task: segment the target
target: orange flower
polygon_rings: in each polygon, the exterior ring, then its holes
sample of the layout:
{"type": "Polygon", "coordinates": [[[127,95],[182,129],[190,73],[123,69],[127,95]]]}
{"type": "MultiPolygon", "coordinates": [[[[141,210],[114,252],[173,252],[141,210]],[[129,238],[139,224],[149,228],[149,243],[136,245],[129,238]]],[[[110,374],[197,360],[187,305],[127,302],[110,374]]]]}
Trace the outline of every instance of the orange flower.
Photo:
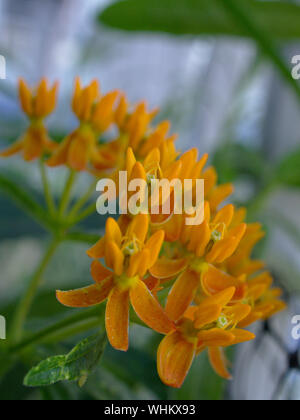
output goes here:
{"type": "Polygon", "coordinates": [[[79,78],[77,78],[75,84],[75,88],[73,96],[72,105],[73,110],[80,122],[80,126],[68,136],[64,140],[59,147],[47,162],[48,165],[53,167],[66,164],[72,169],[78,171],[82,171],[88,169],[89,164],[95,167],[102,162],[103,157],[101,156],[100,147],[97,141],[99,135],[109,129],[114,120],[114,108],[115,102],[118,96],[118,91],[113,91],[103,96],[100,95],[98,82],[95,79],[91,84],[84,88],[81,87],[79,78]]]}
{"type": "Polygon", "coordinates": [[[189,226],[182,225],[179,238],[182,248],[182,258],[172,259],[163,258],[157,261],[150,271],[153,276],[160,279],[178,277],[170,292],[167,300],[166,311],[169,317],[175,321],[181,317],[193,300],[204,274],[209,270],[210,265],[222,263],[234,253],[238,246],[245,232],[246,226],[243,222],[232,228],[231,223],[235,210],[233,205],[227,205],[212,218],[209,205],[206,201],[205,206],[205,217],[204,221],[201,225],[189,226]]]}
{"type": "Polygon", "coordinates": [[[88,251],[88,255],[93,258],[104,258],[107,268],[96,260],[92,263],[92,275],[96,284],[82,289],[66,292],[57,291],[57,298],[62,304],[72,307],[86,307],[98,304],[108,298],[106,309],[106,328],[109,340],[112,346],[120,350],[127,351],[128,345],[129,308],[130,303],[137,314],[146,325],[161,333],[167,333],[173,329],[173,323],[169,320],[161,306],[142,280],[150,267],[155,263],[161,248],[165,236],[162,231],[156,233],[147,240],[148,228],[149,224],[147,215],[140,215],[134,217],[123,236],[119,226],[115,220],[111,218],[107,219],[105,236],[92,248],[88,251]]]}
{"type": "Polygon", "coordinates": [[[43,78],[35,90],[30,90],[24,80],[20,79],[19,84],[19,92],[20,102],[23,110],[30,120],[30,124],[24,135],[10,147],[0,153],[0,157],[9,157],[20,152],[23,152],[23,157],[25,161],[32,161],[40,157],[45,153],[51,152],[56,148],[56,144],[49,139],[48,134],[43,121],[55,108],[58,85],[56,82],[52,88],[48,89],[47,80],[43,78]]]}
{"type": "Polygon", "coordinates": [[[158,372],[161,379],[166,385],[178,388],[182,385],[196,355],[208,348],[210,360],[213,367],[218,374],[224,378],[228,379],[231,377],[227,369],[226,363],[222,348],[226,347],[254,339],[254,335],[248,331],[236,328],[237,324],[248,315],[251,310],[250,306],[239,303],[234,305],[229,304],[235,292],[235,288],[231,287],[214,295],[213,297],[207,298],[198,306],[192,306],[186,311],[184,315],[176,324],[176,329],[172,331],[164,338],[159,346],[157,360],[158,372]]]}

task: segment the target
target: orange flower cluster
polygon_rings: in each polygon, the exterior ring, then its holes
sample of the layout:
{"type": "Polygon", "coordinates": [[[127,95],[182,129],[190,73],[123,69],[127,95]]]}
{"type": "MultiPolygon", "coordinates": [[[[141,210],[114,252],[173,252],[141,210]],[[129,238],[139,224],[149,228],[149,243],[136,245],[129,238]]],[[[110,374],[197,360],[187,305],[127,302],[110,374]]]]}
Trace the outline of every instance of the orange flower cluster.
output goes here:
{"type": "MultiPolygon", "coordinates": [[[[46,82],[42,81],[36,92],[30,92],[24,83],[20,81],[20,96],[23,109],[30,118],[31,126],[23,139],[1,154],[6,157],[23,149],[26,160],[38,157],[45,152],[51,154],[47,162],[49,166],[66,165],[77,171],[86,170],[96,175],[108,173],[115,178],[120,170],[127,170],[129,180],[143,178],[148,184],[154,179],[204,179],[205,188],[204,219],[201,224],[189,226],[185,224],[186,214],[174,214],[174,191],[170,191],[171,210],[169,214],[152,214],[123,215],[116,221],[111,218],[107,219],[105,234],[87,253],[92,258],[91,271],[94,284],[77,290],[57,292],[57,298],[64,306],[80,308],[96,305],[106,300],[106,330],[111,345],[117,349],[126,351],[128,347],[129,309],[131,305],[138,317],[150,328],[165,335],[158,349],[157,363],[159,375],[164,383],[173,387],[181,387],[196,355],[208,349],[210,362],[217,373],[224,378],[230,378],[224,348],[254,339],[254,334],[244,329],[256,321],[266,319],[284,308],[285,304],[280,300],[281,290],[272,287],[272,278],[264,268],[263,262],[251,259],[253,248],[264,235],[258,223],[249,224],[245,223],[246,209],[237,209],[231,204],[223,204],[233,190],[232,184],[219,185],[214,167],[205,167],[209,156],[205,155],[198,159],[198,150],[192,149],[182,155],[175,148],[176,135],[169,135],[170,125],[167,120],[154,127],[150,124],[158,111],[149,112],[143,102],[131,109],[124,95],[116,91],[101,96],[96,80],[83,89],[77,79],[72,103],[73,109],[80,122],[80,126],[55,147],[46,135],[43,120],[54,108],[56,85],[48,92],[46,82]],[[117,130],[117,136],[107,143],[99,143],[99,138],[113,127],[117,130]],[[44,135],[34,136],[32,131],[36,126],[43,127],[44,135]]],[[[161,197],[161,204],[167,197],[161,197]]]]}

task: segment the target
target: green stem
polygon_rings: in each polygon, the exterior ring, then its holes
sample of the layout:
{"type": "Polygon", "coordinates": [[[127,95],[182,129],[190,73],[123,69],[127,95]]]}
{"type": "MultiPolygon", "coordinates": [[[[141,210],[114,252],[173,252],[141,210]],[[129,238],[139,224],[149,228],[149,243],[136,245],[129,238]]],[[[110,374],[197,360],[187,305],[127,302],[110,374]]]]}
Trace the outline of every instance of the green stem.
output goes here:
{"type": "Polygon", "coordinates": [[[79,324],[81,325],[83,321],[95,320],[95,317],[98,317],[98,323],[100,318],[104,317],[105,309],[105,305],[100,305],[96,307],[89,310],[85,310],[70,316],[58,322],[53,325],[42,330],[34,334],[17,344],[13,345],[9,348],[9,354],[13,355],[14,354],[24,350],[25,349],[30,346],[44,342],[49,338],[53,339],[56,334],[62,337],[62,331],[69,331],[71,327],[74,333],[75,326],[79,324]]]}
{"type": "Polygon", "coordinates": [[[68,206],[70,199],[72,189],[74,182],[75,182],[77,173],[75,171],[71,170],[65,186],[64,192],[63,192],[61,201],[59,209],[59,216],[62,218],[68,206]]]}
{"type": "Polygon", "coordinates": [[[48,265],[56,250],[61,242],[61,239],[54,238],[47,249],[45,254],[33,277],[32,278],[27,289],[16,310],[14,319],[12,325],[12,341],[15,342],[19,341],[22,337],[24,323],[29,312],[34,298],[37,290],[42,280],[45,271],[48,265]]]}
{"type": "Polygon", "coordinates": [[[247,8],[243,0],[235,1],[237,0],[218,0],[223,6],[232,16],[238,24],[247,30],[249,34],[257,43],[261,49],[273,62],[283,77],[290,85],[293,89],[299,101],[300,101],[300,88],[296,80],[293,79],[290,69],[286,66],[285,62],[278,50],[277,46],[265,31],[255,20],[247,8]]]}
{"type": "Polygon", "coordinates": [[[41,157],[40,162],[40,169],[43,186],[44,190],[45,198],[48,208],[51,214],[54,215],[56,211],[55,205],[52,194],[51,193],[50,186],[48,180],[47,174],[43,159],[41,157]]]}
{"type": "Polygon", "coordinates": [[[75,218],[78,213],[90,199],[94,193],[98,180],[97,180],[93,182],[87,191],[81,198],[73,207],[70,212],[69,215],[70,218],[75,218]]]}
{"type": "Polygon", "coordinates": [[[81,221],[92,215],[92,214],[96,212],[96,204],[94,203],[89,206],[75,218],[71,221],[75,224],[77,224],[81,221]]]}

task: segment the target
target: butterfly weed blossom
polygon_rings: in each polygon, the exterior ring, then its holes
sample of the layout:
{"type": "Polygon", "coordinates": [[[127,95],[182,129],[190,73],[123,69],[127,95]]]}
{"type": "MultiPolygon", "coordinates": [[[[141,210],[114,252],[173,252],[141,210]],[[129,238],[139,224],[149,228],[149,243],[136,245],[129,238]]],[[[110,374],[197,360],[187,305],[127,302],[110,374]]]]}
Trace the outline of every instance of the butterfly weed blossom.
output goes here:
{"type": "MultiPolygon", "coordinates": [[[[84,88],[77,78],[72,101],[72,108],[80,124],[58,144],[50,141],[43,121],[55,108],[57,85],[49,89],[46,80],[42,80],[37,89],[31,91],[21,79],[19,86],[21,105],[30,120],[30,126],[23,137],[0,155],[7,157],[22,151],[24,159],[29,161],[44,156],[49,167],[65,166],[78,173],[87,172],[97,180],[105,176],[118,182],[120,171],[127,171],[128,182],[140,178],[148,185],[155,180],[192,180],[193,188],[198,180],[204,180],[203,220],[199,224],[187,225],[186,218],[192,214],[176,213],[176,188],[174,183],[167,196],[159,193],[157,205],[160,211],[168,197],[170,201],[169,211],[154,214],[140,210],[135,213],[121,214],[118,219],[107,218],[104,236],[86,252],[91,259],[91,276],[94,283],[80,289],[56,292],[57,300],[67,307],[85,308],[106,302],[105,325],[110,344],[117,350],[127,351],[129,344],[128,338],[130,306],[145,325],[164,336],[158,349],[157,366],[160,378],[167,385],[178,388],[182,385],[194,359],[199,353],[207,351],[211,365],[220,376],[227,379],[231,378],[224,350],[228,347],[254,339],[255,335],[245,329],[256,321],[266,319],[285,308],[280,289],[272,287],[273,280],[262,261],[252,259],[253,248],[264,236],[260,223],[246,223],[246,210],[227,203],[234,187],[230,184],[219,184],[215,167],[207,167],[208,154],[198,157],[198,151],[194,148],[182,154],[175,146],[177,136],[170,133],[170,121],[164,121],[155,126],[153,121],[159,110],[149,111],[144,101],[132,107],[123,93],[116,90],[103,95],[96,80],[84,88]]],[[[133,193],[129,193],[125,200],[130,201],[133,193]]]]}
{"type": "Polygon", "coordinates": [[[24,80],[19,80],[19,96],[22,109],[29,120],[29,126],[22,137],[10,147],[0,153],[0,157],[9,157],[22,151],[25,162],[26,161],[32,161],[40,157],[46,152],[52,152],[56,147],[56,143],[50,140],[44,121],[53,111],[55,109],[58,85],[56,82],[51,88],[48,88],[46,79],[43,79],[35,89],[30,89],[24,80]]]}

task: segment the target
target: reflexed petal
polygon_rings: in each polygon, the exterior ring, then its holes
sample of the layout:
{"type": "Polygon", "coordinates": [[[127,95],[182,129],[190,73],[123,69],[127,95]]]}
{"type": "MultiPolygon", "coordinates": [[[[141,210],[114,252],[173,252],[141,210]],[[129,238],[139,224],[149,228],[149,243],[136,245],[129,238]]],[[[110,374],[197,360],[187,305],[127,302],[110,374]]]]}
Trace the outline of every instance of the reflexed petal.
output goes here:
{"type": "Polygon", "coordinates": [[[0,157],[9,157],[17,153],[23,148],[23,144],[24,144],[22,139],[18,141],[12,144],[13,145],[9,147],[0,152],[0,157]]]}
{"type": "Polygon", "coordinates": [[[56,291],[56,296],[59,302],[68,307],[77,308],[81,308],[93,306],[98,304],[105,300],[108,296],[110,291],[113,286],[113,282],[111,278],[109,278],[100,284],[102,285],[97,284],[93,285],[80,289],[65,292],[61,291],[56,291]]]}
{"type": "Polygon", "coordinates": [[[175,328],[173,324],[169,319],[163,309],[155,298],[151,293],[143,282],[139,280],[134,287],[130,288],[130,297],[131,303],[136,313],[144,323],[154,330],[158,332],[163,334],[167,334],[175,328]]]}
{"type": "Polygon", "coordinates": [[[112,346],[118,350],[127,351],[129,343],[128,337],[129,323],[129,295],[128,291],[121,291],[118,287],[114,287],[109,296],[106,308],[106,329],[109,341],[112,346]]]}
{"type": "Polygon", "coordinates": [[[53,154],[48,160],[47,162],[46,162],[48,166],[53,167],[54,167],[66,164],[67,161],[69,148],[72,141],[73,135],[68,135],[70,136],[66,137],[53,154]]]}
{"type": "Polygon", "coordinates": [[[70,167],[74,170],[78,171],[82,171],[86,169],[88,163],[88,159],[90,150],[90,143],[89,139],[82,135],[78,132],[70,145],[68,153],[68,163],[70,167]]]}
{"type": "Polygon", "coordinates": [[[245,328],[251,325],[261,319],[262,319],[263,315],[263,314],[258,311],[252,311],[248,316],[241,321],[238,325],[241,328],[245,328]]]}
{"type": "Polygon", "coordinates": [[[169,317],[174,321],[180,319],[193,300],[197,289],[200,283],[198,274],[189,270],[185,270],[179,277],[176,281],[171,290],[168,297],[166,305],[166,312],[169,317]]]}
{"type": "Polygon", "coordinates": [[[209,269],[204,273],[201,279],[202,287],[205,293],[209,296],[213,295],[229,287],[235,287],[236,289],[234,299],[239,299],[239,300],[243,298],[247,290],[247,284],[242,281],[244,280],[235,278],[209,264],[209,269]]]}
{"type": "Polygon", "coordinates": [[[112,277],[113,273],[105,267],[98,261],[96,261],[96,260],[92,262],[91,267],[91,273],[92,277],[96,283],[102,283],[103,281],[104,280],[109,277],[112,277]]]}
{"type": "Polygon", "coordinates": [[[215,328],[210,330],[204,331],[200,331],[198,334],[199,345],[201,342],[207,346],[227,346],[232,344],[235,338],[235,337],[231,332],[222,330],[222,329],[215,328]]]}
{"type": "Polygon", "coordinates": [[[176,388],[180,388],[183,383],[195,357],[195,348],[194,344],[185,341],[178,332],[174,332],[163,339],[158,349],[157,362],[159,376],[166,385],[176,388]]]}
{"type": "Polygon", "coordinates": [[[174,277],[184,270],[186,267],[188,263],[186,259],[171,260],[164,258],[158,260],[157,261],[154,266],[152,266],[149,270],[152,276],[161,279],[170,278],[174,277]]]}
{"type": "Polygon", "coordinates": [[[252,340],[256,338],[255,334],[252,333],[246,330],[240,329],[234,329],[232,332],[235,338],[233,343],[231,345],[239,344],[240,343],[247,342],[252,340]]]}
{"type": "Polygon", "coordinates": [[[89,257],[94,258],[103,258],[105,253],[105,238],[103,237],[91,248],[87,251],[86,252],[89,257]]]}
{"type": "Polygon", "coordinates": [[[215,371],[218,375],[225,379],[232,379],[231,375],[227,369],[227,365],[228,363],[224,354],[224,350],[218,347],[210,347],[208,350],[210,363],[215,371]]]}
{"type": "Polygon", "coordinates": [[[24,138],[23,151],[24,160],[28,161],[29,162],[34,160],[41,156],[43,153],[43,142],[44,130],[41,130],[37,129],[30,127],[32,128],[29,128],[24,138]]]}

